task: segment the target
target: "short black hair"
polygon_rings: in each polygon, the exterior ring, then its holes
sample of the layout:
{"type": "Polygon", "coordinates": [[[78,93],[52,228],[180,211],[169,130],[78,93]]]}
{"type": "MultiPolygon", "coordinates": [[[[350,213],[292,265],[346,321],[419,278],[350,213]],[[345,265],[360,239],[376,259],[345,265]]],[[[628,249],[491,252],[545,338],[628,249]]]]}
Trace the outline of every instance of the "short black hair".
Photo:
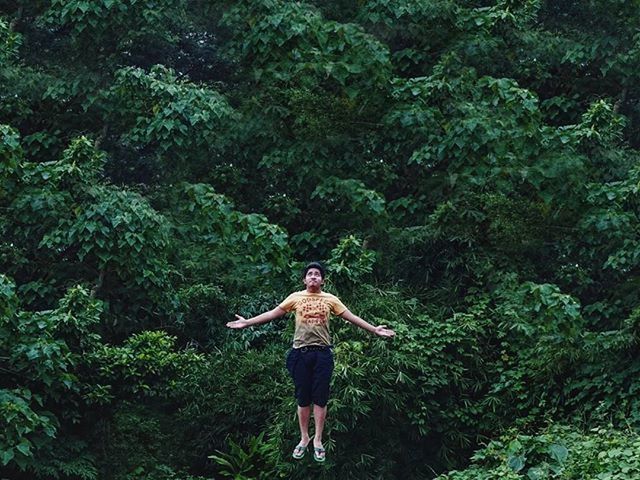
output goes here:
{"type": "Polygon", "coordinates": [[[303,270],[303,278],[305,278],[307,273],[310,269],[314,268],[319,270],[323,279],[325,278],[325,269],[323,265],[321,263],[317,262],[309,262],[311,263],[307,264],[303,270]]]}

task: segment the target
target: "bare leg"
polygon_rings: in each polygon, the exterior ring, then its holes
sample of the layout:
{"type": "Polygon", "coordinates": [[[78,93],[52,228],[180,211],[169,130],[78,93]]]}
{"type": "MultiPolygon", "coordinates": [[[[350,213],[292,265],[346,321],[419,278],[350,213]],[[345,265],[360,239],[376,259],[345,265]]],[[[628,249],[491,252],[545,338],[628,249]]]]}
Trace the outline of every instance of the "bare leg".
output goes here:
{"type": "Polygon", "coordinates": [[[314,447],[323,447],[322,441],[324,425],[326,417],[327,411],[327,406],[321,407],[314,404],[314,426],[315,424],[314,442],[313,440],[314,447]]]}
{"type": "Polygon", "coordinates": [[[311,410],[310,406],[302,407],[298,406],[297,411],[301,437],[300,444],[303,445],[307,445],[309,442],[309,422],[311,410]]]}

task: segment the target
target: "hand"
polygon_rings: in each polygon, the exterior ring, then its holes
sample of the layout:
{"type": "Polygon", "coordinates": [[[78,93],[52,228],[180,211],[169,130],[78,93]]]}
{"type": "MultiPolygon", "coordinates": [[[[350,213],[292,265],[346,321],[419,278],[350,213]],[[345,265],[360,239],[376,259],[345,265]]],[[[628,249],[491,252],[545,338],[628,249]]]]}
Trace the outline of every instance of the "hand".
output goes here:
{"type": "Polygon", "coordinates": [[[241,316],[236,314],[235,316],[237,320],[229,322],[226,325],[227,327],[235,329],[241,329],[246,327],[250,325],[249,324],[248,322],[245,318],[241,316]]]}
{"type": "Polygon", "coordinates": [[[395,332],[393,331],[394,330],[388,329],[386,325],[382,325],[375,327],[374,333],[379,336],[384,337],[391,337],[395,336],[395,332]]]}

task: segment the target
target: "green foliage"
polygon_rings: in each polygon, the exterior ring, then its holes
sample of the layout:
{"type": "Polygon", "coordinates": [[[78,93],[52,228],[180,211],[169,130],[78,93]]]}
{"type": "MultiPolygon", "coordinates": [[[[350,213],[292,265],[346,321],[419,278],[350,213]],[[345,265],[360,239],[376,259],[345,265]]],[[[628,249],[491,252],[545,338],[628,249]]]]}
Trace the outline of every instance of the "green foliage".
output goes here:
{"type": "Polygon", "coordinates": [[[235,477],[425,479],[465,465],[472,452],[485,443],[468,470],[446,474],[451,478],[622,478],[635,474],[635,437],[625,429],[640,426],[638,187],[640,183],[639,12],[637,1],[525,1],[389,0],[287,2],[280,0],[221,2],[170,0],[0,0],[0,423],[0,460],[9,478],[191,479],[221,475],[235,477]],[[294,326],[289,319],[237,332],[224,326],[237,313],[250,317],[271,309],[301,283],[297,267],[315,258],[330,266],[326,285],[354,312],[374,324],[388,324],[399,333],[393,341],[378,340],[340,320],[332,320],[336,365],[326,440],[328,463],[289,462],[296,440],[292,388],[282,362],[294,326]],[[543,427],[551,421],[568,427],[543,427]]]}
{"type": "Polygon", "coordinates": [[[365,248],[365,242],[355,236],[351,235],[342,239],[336,247],[332,250],[331,255],[327,263],[331,271],[332,282],[340,286],[355,288],[361,283],[366,275],[372,272],[375,261],[375,252],[365,248]]]}
{"type": "Polygon", "coordinates": [[[152,208],[146,199],[135,193],[113,187],[100,181],[106,157],[87,139],[82,137],[73,141],[57,161],[40,163],[22,162],[5,177],[15,185],[14,194],[6,210],[8,217],[16,226],[6,236],[13,254],[23,259],[4,268],[15,277],[23,279],[21,289],[30,301],[43,302],[50,295],[72,282],[91,282],[105,300],[129,298],[131,303],[126,306],[118,300],[110,304],[113,311],[151,309],[153,304],[163,304],[165,309],[171,309],[172,294],[168,281],[169,270],[166,264],[166,257],[169,244],[169,227],[164,217],[152,208]],[[49,261],[56,274],[53,279],[40,269],[29,267],[29,259],[37,259],[49,261]]]}
{"type": "MultiPolygon", "coordinates": [[[[4,388],[0,389],[0,409],[2,413],[2,434],[0,438],[0,453],[2,465],[23,470],[39,470],[47,466],[46,460],[37,458],[51,448],[52,440],[57,437],[61,425],[60,417],[77,422],[79,418],[78,406],[80,385],[78,374],[83,357],[93,348],[99,337],[91,331],[99,319],[102,309],[101,303],[92,298],[87,290],[81,287],[71,288],[55,310],[36,312],[18,310],[18,303],[14,285],[5,275],[0,275],[0,289],[2,312],[0,319],[0,357],[3,363],[1,378],[4,388]]],[[[73,468],[70,462],[58,462],[58,468],[53,468],[56,475],[68,468],[73,468]]]]}
{"type": "Polygon", "coordinates": [[[15,390],[0,389],[0,411],[2,415],[2,427],[3,433],[1,437],[0,449],[1,461],[3,466],[13,462],[24,470],[34,455],[33,448],[35,444],[36,447],[47,437],[51,438],[55,436],[56,426],[56,420],[46,413],[38,413],[32,409],[42,405],[42,398],[38,396],[33,397],[29,390],[13,389],[15,390]]]}
{"type": "Polygon", "coordinates": [[[21,44],[21,36],[12,30],[9,25],[4,19],[0,18],[0,60],[4,63],[17,58],[18,54],[18,50],[21,44]]]}
{"type": "Polygon", "coordinates": [[[229,439],[229,445],[230,449],[229,453],[218,452],[219,454],[210,456],[220,467],[220,472],[224,478],[232,478],[236,480],[265,479],[283,477],[283,475],[278,475],[277,465],[272,465],[277,456],[277,452],[274,456],[273,447],[268,444],[264,439],[264,433],[260,433],[258,436],[249,438],[244,449],[238,444],[229,439]]]}
{"type": "Polygon", "coordinates": [[[234,112],[226,99],[213,89],[197,85],[179,77],[175,71],[156,65],[148,73],[139,68],[127,68],[116,71],[113,85],[100,102],[107,120],[115,123],[116,131],[120,132],[123,145],[136,150],[153,149],[163,158],[162,169],[183,169],[190,164],[184,161],[213,157],[210,161],[215,163],[219,160],[211,147],[220,152],[228,142],[235,118],[234,112]]]}
{"type": "Polygon", "coordinates": [[[356,218],[361,218],[366,219],[370,222],[382,216],[385,211],[385,200],[378,192],[366,188],[364,184],[360,181],[351,179],[347,180],[329,177],[317,186],[311,195],[311,198],[317,198],[327,203],[327,207],[337,212],[346,212],[350,217],[350,223],[354,226],[360,226],[356,218]]]}
{"type": "Polygon", "coordinates": [[[513,479],[526,478],[531,480],[546,479],[577,479],[581,478],[606,479],[617,479],[632,478],[640,473],[639,449],[640,443],[637,434],[630,432],[619,432],[606,427],[595,428],[585,433],[567,426],[553,425],[545,431],[536,435],[515,432],[511,432],[500,439],[491,442],[472,456],[473,465],[464,471],[452,472],[436,478],[443,480],[458,480],[483,478],[490,479],[506,478],[513,479]]]}
{"type": "Polygon", "coordinates": [[[123,402],[114,412],[109,422],[102,419],[98,420],[96,440],[104,450],[98,461],[101,465],[103,471],[108,472],[109,478],[125,480],[156,478],[166,480],[181,478],[179,474],[168,465],[172,455],[170,446],[172,442],[171,435],[163,425],[165,419],[163,415],[133,403],[123,402]]]}
{"type": "Polygon", "coordinates": [[[87,443],[72,437],[66,438],[63,445],[56,444],[53,448],[51,446],[43,451],[39,453],[40,462],[30,467],[37,478],[51,478],[55,479],[76,478],[84,480],[97,480],[99,471],[95,464],[95,458],[87,450],[87,443]]]}
{"type": "Polygon", "coordinates": [[[308,4],[267,0],[256,2],[240,2],[230,9],[225,16],[225,24],[237,28],[239,35],[230,54],[238,54],[253,65],[254,78],[259,81],[264,78],[287,82],[295,81],[305,87],[311,87],[322,81],[330,89],[342,88],[349,97],[354,97],[372,89],[380,89],[389,78],[389,55],[386,48],[356,25],[327,21],[308,4]]]}
{"type": "Polygon", "coordinates": [[[158,30],[158,26],[165,25],[171,20],[176,21],[184,10],[184,0],[164,0],[160,2],[129,0],[102,0],[97,2],[82,0],[65,1],[61,0],[52,0],[49,8],[43,15],[41,20],[48,25],[69,31],[71,35],[85,44],[95,44],[95,46],[112,43],[117,39],[120,48],[125,48],[132,42],[146,35],[169,35],[169,32],[158,30]]]}
{"type": "Polygon", "coordinates": [[[287,266],[290,255],[286,232],[278,226],[268,222],[267,218],[259,214],[246,214],[236,210],[234,204],[226,197],[217,193],[207,184],[183,184],[171,192],[170,200],[180,225],[178,231],[182,241],[197,245],[185,251],[191,256],[197,248],[205,247],[202,256],[196,261],[187,257],[188,267],[198,268],[217,269],[220,275],[238,275],[242,273],[235,271],[243,265],[251,265],[263,273],[282,273],[287,266]]]}
{"type": "Polygon", "coordinates": [[[402,133],[396,139],[406,145],[406,162],[443,177],[440,189],[447,183],[454,194],[475,187],[495,189],[502,193],[510,193],[528,184],[535,189],[546,202],[566,188],[558,182],[562,177],[565,186],[580,170],[580,158],[567,160],[561,157],[570,148],[562,146],[570,142],[574,144],[579,140],[562,129],[555,130],[541,124],[541,119],[537,98],[529,91],[521,88],[511,80],[502,78],[478,77],[474,69],[465,69],[457,73],[459,59],[451,56],[434,68],[434,73],[431,77],[396,81],[393,94],[400,101],[395,110],[391,110],[385,120],[386,124],[402,133]]]}
{"type": "Polygon", "coordinates": [[[102,345],[93,351],[86,360],[89,368],[93,371],[92,380],[85,395],[90,402],[103,403],[112,401],[114,397],[131,398],[142,397],[168,397],[175,394],[176,383],[181,375],[186,377],[199,368],[204,360],[202,356],[192,351],[175,352],[175,338],[161,331],[155,332],[145,331],[128,337],[122,346],[114,346],[102,345]]]}
{"type": "Polygon", "coordinates": [[[15,187],[15,174],[21,159],[23,153],[20,145],[18,132],[6,125],[0,125],[0,136],[1,140],[0,145],[0,200],[3,204],[9,200],[8,195],[12,192],[15,187]]]}
{"type": "Polygon", "coordinates": [[[570,411],[575,411],[577,416],[590,419],[594,423],[608,424],[613,421],[617,424],[636,424],[640,418],[640,403],[637,398],[637,392],[640,387],[636,377],[640,369],[640,364],[637,360],[638,337],[638,327],[640,313],[636,307],[622,323],[620,329],[598,332],[587,332],[584,336],[581,359],[577,362],[578,368],[576,372],[563,388],[563,395],[567,395],[567,406],[570,411]]]}

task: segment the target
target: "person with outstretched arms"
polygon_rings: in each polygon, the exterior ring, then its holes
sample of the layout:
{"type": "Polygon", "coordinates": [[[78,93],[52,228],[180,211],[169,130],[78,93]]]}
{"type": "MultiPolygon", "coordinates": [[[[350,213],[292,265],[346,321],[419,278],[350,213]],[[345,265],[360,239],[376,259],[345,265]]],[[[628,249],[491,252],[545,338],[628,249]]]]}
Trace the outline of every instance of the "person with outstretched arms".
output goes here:
{"type": "Polygon", "coordinates": [[[322,291],[325,275],[325,268],[319,262],[312,262],[303,269],[304,290],[292,293],[282,303],[272,310],[248,319],[235,314],[237,320],[226,323],[227,327],[237,329],[269,322],[291,312],[295,312],[295,327],[293,345],[287,356],[286,365],[294,383],[300,432],[300,440],[293,452],[293,458],[302,459],[310,442],[309,427],[312,405],[315,429],[313,438],[314,458],[317,462],[325,462],[326,454],[322,441],[328,401],[330,381],[334,366],[329,322],[330,314],[339,316],[361,328],[381,337],[393,337],[396,333],[384,325],[374,326],[351,312],[336,296],[322,291]]]}

